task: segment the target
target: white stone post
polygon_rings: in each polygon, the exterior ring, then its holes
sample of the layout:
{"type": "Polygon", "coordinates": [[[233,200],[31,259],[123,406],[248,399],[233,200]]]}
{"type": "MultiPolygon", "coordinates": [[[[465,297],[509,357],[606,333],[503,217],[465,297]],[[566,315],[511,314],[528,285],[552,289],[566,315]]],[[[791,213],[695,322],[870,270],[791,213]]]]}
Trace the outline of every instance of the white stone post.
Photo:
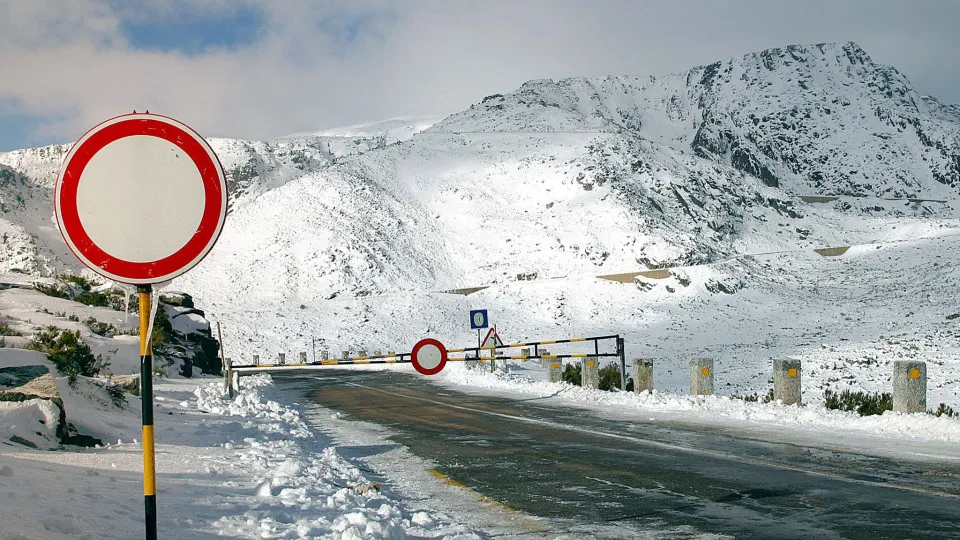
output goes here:
{"type": "Polygon", "coordinates": [[[635,359],[633,363],[633,380],[635,393],[648,392],[652,392],[654,387],[653,374],[653,359],[635,359]]]}
{"type": "Polygon", "coordinates": [[[801,361],[798,359],[788,359],[774,358],[773,363],[774,395],[774,400],[779,400],[786,405],[801,404],[801,361]]]}
{"type": "Polygon", "coordinates": [[[894,412],[913,413],[926,412],[926,363],[921,361],[895,361],[893,379],[893,408],[894,412]]]}
{"type": "Polygon", "coordinates": [[[692,358],[690,361],[691,385],[691,395],[712,395],[714,392],[714,362],[712,358],[692,358]]]}
{"type": "Polygon", "coordinates": [[[599,365],[598,358],[593,356],[588,356],[587,358],[581,359],[581,386],[584,388],[597,389],[599,382],[599,365]]]}

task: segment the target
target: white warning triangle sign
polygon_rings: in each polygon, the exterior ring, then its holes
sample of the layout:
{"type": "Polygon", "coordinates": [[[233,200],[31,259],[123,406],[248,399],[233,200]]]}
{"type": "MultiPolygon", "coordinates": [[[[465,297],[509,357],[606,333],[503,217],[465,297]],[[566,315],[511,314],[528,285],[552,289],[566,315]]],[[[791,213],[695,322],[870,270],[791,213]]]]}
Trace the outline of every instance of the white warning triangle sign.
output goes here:
{"type": "Polygon", "coordinates": [[[504,345],[504,343],[501,339],[497,332],[495,327],[491,327],[482,342],[481,347],[500,346],[504,345]]]}

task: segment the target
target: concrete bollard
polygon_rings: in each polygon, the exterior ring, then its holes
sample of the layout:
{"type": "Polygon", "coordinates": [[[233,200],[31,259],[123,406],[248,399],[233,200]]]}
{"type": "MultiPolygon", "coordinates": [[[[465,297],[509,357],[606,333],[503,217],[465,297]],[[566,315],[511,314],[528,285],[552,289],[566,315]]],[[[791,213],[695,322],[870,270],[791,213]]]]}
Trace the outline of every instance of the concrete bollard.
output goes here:
{"type": "Polygon", "coordinates": [[[598,389],[599,379],[599,363],[597,357],[590,356],[581,360],[581,385],[583,388],[598,389]]]}
{"type": "Polygon", "coordinates": [[[927,378],[925,361],[895,361],[893,379],[893,408],[894,412],[911,413],[926,412],[926,382],[927,378]]]}
{"type": "Polygon", "coordinates": [[[690,361],[691,385],[690,395],[712,395],[714,392],[714,362],[712,358],[692,358],[690,361]]]}
{"type": "Polygon", "coordinates": [[[300,363],[302,364],[306,364],[307,362],[307,353],[305,352],[300,352],[300,363]]]}
{"type": "Polygon", "coordinates": [[[553,359],[542,358],[550,353],[544,349],[539,349],[538,352],[540,359],[539,359],[541,367],[545,369],[550,369],[555,360],[553,359]]]}
{"type": "Polygon", "coordinates": [[[253,364],[255,365],[259,365],[260,362],[258,354],[254,354],[253,357],[253,364]]]}
{"type": "Polygon", "coordinates": [[[350,358],[350,351],[346,350],[342,351],[342,359],[344,359],[345,360],[350,358]]]}
{"type": "Polygon", "coordinates": [[[321,359],[322,361],[326,361],[329,360],[329,351],[324,349],[324,350],[321,351],[321,359]]]}
{"type": "MultiPolygon", "coordinates": [[[[548,376],[548,382],[562,382],[562,374],[563,364],[561,360],[552,358],[553,359],[542,359],[542,361],[548,362],[547,367],[549,371],[548,376]]],[[[540,354],[545,356],[549,354],[547,350],[540,350],[540,354]]]]}
{"type": "Polygon", "coordinates": [[[232,372],[233,374],[232,362],[230,358],[225,358],[224,363],[224,367],[223,372],[225,389],[231,399],[234,397],[232,382],[232,372]]]}
{"type": "Polygon", "coordinates": [[[465,361],[465,365],[469,368],[475,368],[478,364],[478,357],[479,353],[471,353],[464,353],[465,357],[469,359],[465,361]],[[475,354],[478,356],[473,355],[475,354]]]}
{"type": "Polygon", "coordinates": [[[652,392],[654,387],[653,374],[653,359],[635,359],[633,363],[633,380],[635,393],[648,392],[652,392]]]}
{"type": "Polygon", "coordinates": [[[521,350],[521,355],[523,358],[522,362],[526,362],[531,353],[531,349],[529,348],[525,348],[521,350]]]}
{"type": "Polygon", "coordinates": [[[788,359],[774,358],[773,363],[774,400],[780,400],[785,405],[801,404],[801,361],[798,359],[788,359]]]}
{"type": "Polygon", "coordinates": [[[278,364],[281,365],[285,364],[285,353],[279,353],[279,359],[278,364]]]}

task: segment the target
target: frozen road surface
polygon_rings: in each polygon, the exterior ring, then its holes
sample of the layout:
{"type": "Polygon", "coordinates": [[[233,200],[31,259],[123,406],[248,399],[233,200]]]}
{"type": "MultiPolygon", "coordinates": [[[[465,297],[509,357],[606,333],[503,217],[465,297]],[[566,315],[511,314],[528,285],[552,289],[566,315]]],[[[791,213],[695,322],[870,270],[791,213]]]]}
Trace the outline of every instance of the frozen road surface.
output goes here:
{"type": "Polygon", "coordinates": [[[582,410],[545,405],[541,399],[513,399],[467,394],[437,387],[406,373],[330,370],[320,376],[274,375],[279,387],[304,391],[306,400],[343,413],[346,418],[388,426],[393,442],[406,446],[411,453],[437,464],[436,469],[451,479],[509,507],[554,523],[574,524],[588,531],[590,526],[620,524],[619,531],[679,530],[744,538],[960,538],[960,465],[953,463],[909,462],[744,438],[661,423],[629,423],[603,419],[582,410]]]}

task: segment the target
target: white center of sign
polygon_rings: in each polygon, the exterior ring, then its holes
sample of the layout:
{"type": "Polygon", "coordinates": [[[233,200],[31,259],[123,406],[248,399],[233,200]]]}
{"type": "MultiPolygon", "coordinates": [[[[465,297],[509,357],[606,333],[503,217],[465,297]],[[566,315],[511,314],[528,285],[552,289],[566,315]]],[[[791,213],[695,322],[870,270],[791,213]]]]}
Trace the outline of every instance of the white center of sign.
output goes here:
{"type": "Polygon", "coordinates": [[[474,322],[475,326],[482,326],[484,321],[483,318],[483,314],[481,313],[476,313],[474,316],[474,322]]]}
{"type": "Polygon", "coordinates": [[[84,169],[78,184],[77,207],[81,224],[92,241],[110,256],[132,262],[155,262],[176,253],[195,235],[204,211],[205,196],[202,178],[195,164],[185,152],[174,144],[157,137],[137,135],[123,138],[108,144],[95,154],[84,169]],[[123,183],[124,189],[115,188],[119,179],[123,183]]]}
{"type": "Polygon", "coordinates": [[[440,365],[442,358],[441,350],[437,346],[430,344],[426,344],[419,349],[417,355],[417,363],[426,370],[431,370],[440,365]]]}

